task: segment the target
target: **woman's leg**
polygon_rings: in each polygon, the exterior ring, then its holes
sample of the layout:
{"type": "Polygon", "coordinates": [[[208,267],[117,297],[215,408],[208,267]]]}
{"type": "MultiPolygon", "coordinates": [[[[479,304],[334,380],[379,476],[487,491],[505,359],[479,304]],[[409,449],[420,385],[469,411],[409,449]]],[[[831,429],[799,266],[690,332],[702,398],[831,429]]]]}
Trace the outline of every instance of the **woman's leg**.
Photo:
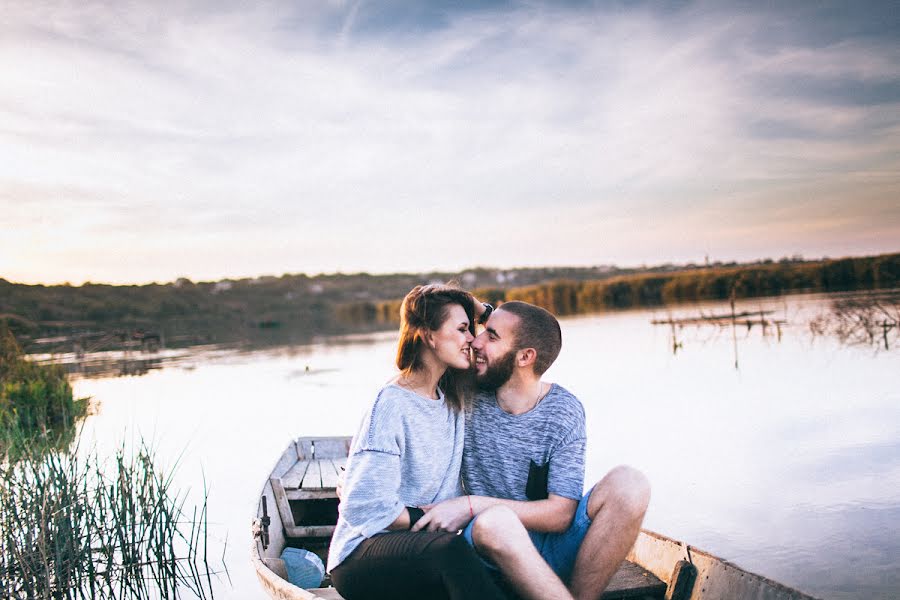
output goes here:
{"type": "Polygon", "coordinates": [[[501,600],[505,597],[475,552],[461,536],[446,532],[414,532],[402,531],[376,535],[362,542],[331,574],[335,588],[348,600],[364,599],[368,600],[414,598],[429,598],[453,600],[479,599],[501,600]]]}

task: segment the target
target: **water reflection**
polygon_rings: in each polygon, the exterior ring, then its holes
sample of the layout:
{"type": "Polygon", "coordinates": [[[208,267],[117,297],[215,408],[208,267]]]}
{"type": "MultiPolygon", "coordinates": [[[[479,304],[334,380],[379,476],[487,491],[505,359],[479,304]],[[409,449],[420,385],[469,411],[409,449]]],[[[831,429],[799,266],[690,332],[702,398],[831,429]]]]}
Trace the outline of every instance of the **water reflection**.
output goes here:
{"type": "MultiPolygon", "coordinates": [[[[171,348],[118,349],[92,352],[86,354],[74,351],[59,353],[44,352],[31,354],[30,357],[38,362],[60,364],[73,380],[95,378],[141,376],[156,370],[175,367],[188,370],[194,368],[195,364],[253,357],[262,359],[268,356],[295,356],[302,353],[311,354],[310,349],[325,344],[333,347],[369,345],[378,343],[386,336],[396,335],[393,331],[387,332],[382,331],[329,336],[325,335],[302,336],[299,332],[293,339],[303,339],[302,343],[286,342],[283,336],[249,339],[220,344],[197,344],[190,346],[171,348]]],[[[307,363],[303,368],[296,371],[293,376],[312,376],[323,373],[323,369],[307,363]]]]}
{"type": "Polygon", "coordinates": [[[794,314],[789,318],[788,299],[761,299],[756,307],[750,308],[752,300],[741,303],[730,302],[730,310],[722,311],[722,304],[691,309],[680,307],[670,308],[664,318],[654,317],[650,324],[669,328],[668,346],[673,356],[685,350],[685,342],[704,344],[717,341],[726,334],[732,340],[732,355],[735,369],[739,368],[739,346],[757,330],[762,339],[780,343],[787,330],[797,335],[810,334],[814,337],[831,337],[844,346],[868,346],[878,350],[889,350],[897,347],[900,336],[900,290],[885,291],[806,296],[789,299],[794,305],[794,314]]]}
{"type": "Polygon", "coordinates": [[[731,302],[731,313],[711,314],[707,315],[701,312],[699,316],[674,318],[671,314],[665,319],[651,319],[651,325],[667,325],[670,329],[670,345],[673,355],[677,355],[678,351],[684,349],[684,342],[680,334],[686,326],[692,325],[698,328],[705,327],[714,327],[721,331],[728,330],[731,334],[735,369],[739,368],[737,340],[738,330],[746,330],[747,336],[755,326],[761,327],[762,337],[767,337],[770,331],[774,329],[779,343],[782,338],[782,327],[788,324],[786,320],[771,317],[775,311],[769,310],[748,311],[736,312],[735,303],[731,302]]]}
{"type": "Polygon", "coordinates": [[[833,335],[845,345],[868,346],[879,349],[889,350],[892,345],[896,347],[900,332],[900,291],[892,290],[836,298],[832,300],[830,309],[814,318],[809,323],[810,331],[815,335],[833,335]]]}
{"type": "MultiPolygon", "coordinates": [[[[673,356],[666,326],[647,326],[650,320],[731,313],[728,303],[710,303],[657,311],[628,311],[562,319],[565,347],[546,377],[569,388],[586,406],[588,441],[587,480],[595,481],[616,464],[629,463],[649,474],[655,490],[645,525],[825,598],[895,598],[900,587],[897,547],[900,503],[900,404],[891,354],[842,344],[834,335],[813,336],[806,324],[831,306],[832,297],[816,296],[736,302],[735,313],[764,311],[766,320],[786,320],[780,339],[776,327],[740,326],[736,330],[741,354],[741,371],[731,365],[732,328],[686,325],[678,334],[683,347],[673,356]],[[870,559],[865,567],[855,562],[860,555],[870,559]]],[[[102,401],[103,412],[88,419],[84,436],[106,450],[127,426],[159,441],[162,459],[184,461],[178,483],[197,488],[204,479],[211,483],[210,512],[217,537],[230,539],[226,549],[235,582],[216,590],[224,598],[263,597],[246,557],[246,531],[262,484],[289,439],[303,435],[351,435],[377,390],[392,376],[395,330],[379,334],[314,339],[303,345],[200,346],[189,351],[161,349],[162,362],[140,377],[78,377],[75,393],[102,401]]]]}
{"type": "MultiPolygon", "coordinates": [[[[900,290],[883,292],[853,293],[841,295],[818,295],[738,301],[730,306],[721,302],[666,308],[665,316],[652,318],[651,324],[669,329],[667,344],[673,356],[685,351],[686,345],[717,343],[723,335],[730,337],[735,368],[739,366],[739,345],[757,333],[764,339],[780,343],[787,330],[797,334],[803,331],[819,337],[833,337],[846,346],[871,345],[877,349],[889,350],[898,346],[900,314],[900,290]],[[794,306],[794,314],[789,316],[788,299],[794,306]]],[[[269,352],[289,355],[298,349],[316,345],[345,346],[375,343],[392,334],[392,330],[344,334],[326,334],[282,328],[272,331],[254,330],[251,336],[237,337],[218,343],[209,343],[210,339],[229,338],[220,332],[213,334],[196,333],[167,338],[141,331],[139,338],[125,339],[122,332],[99,338],[91,345],[80,345],[85,340],[61,337],[36,340],[31,344],[32,359],[61,364],[73,378],[124,377],[145,375],[155,370],[172,367],[189,369],[198,361],[215,360],[227,355],[249,356],[269,352]],[[119,347],[101,350],[103,340],[119,347]]],[[[316,374],[317,370],[310,364],[295,376],[316,374]]]]}

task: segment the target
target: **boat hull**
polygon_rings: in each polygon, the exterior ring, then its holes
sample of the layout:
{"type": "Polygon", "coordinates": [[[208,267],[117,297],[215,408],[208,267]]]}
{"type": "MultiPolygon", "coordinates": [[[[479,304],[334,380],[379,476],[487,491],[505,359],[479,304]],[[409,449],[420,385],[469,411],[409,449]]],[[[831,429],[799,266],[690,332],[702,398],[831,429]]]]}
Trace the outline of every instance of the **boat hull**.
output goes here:
{"type": "MultiPolygon", "coordinates": [[[[325,557],[332,527],[316,524],[306,527],[301,523],[285,523],[286,518],[294,519],[303,512],[297,510],[298,505],[327,497],[336,498],[334,487],[306,489],[285,487],[285,482],[290,482],[299,461],[309,460],[309,445],[319,443],[320,457],[328,458],[342,453],[345,459],[350,443],[350,438],[297,438],[282,454],[261,490],[257,513],[252,525],[251,563],[265,592],[272,598],[279,600],[341,600],[341,596],[332,588],[302,589],[287,581],[286,570],[280,556],[287,544],[305,547],[325,557]],[[286,537],[285,531],[301,532],[309,538],[286,537]],[[268,517],[268,527],[264,526],[268,517]]],[[[642,530],[627,559],[630,563],[631,573],[624,568],[616,575],[639,580],[643,569],[645,578],[657,578],[669,587],[666,597],[683,600],[817,600],[811,596],[759,575],[747,571],[727,561],[681,542],[648,530],[642,530]],[[688,572],[694,584],[687,587],[684,580],[678,580],[688,572]]],[[[628,588],[620,581],[618,590],[608,589],[603,598],[633,597],[638,588],[628,588]]],[[[330,483],[333,479],[325,479],[323,468],[317,482],[330,483]]]]}

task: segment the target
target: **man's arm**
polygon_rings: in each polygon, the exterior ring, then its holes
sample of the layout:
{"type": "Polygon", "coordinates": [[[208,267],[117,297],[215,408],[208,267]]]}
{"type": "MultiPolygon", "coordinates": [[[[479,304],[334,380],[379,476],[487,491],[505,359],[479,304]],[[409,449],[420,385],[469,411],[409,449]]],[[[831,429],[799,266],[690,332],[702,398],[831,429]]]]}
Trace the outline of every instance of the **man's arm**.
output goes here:
{"type": "Polygon", "coordinates": [[[570,526],[579,501],[552,494],[547,499],[531,501],[520,501],[480,496],[463,496],[447,500],[434,505],[424,506],[425,514],[411,530],[457,531],[465,526],[472,518],[491,506],[500,505],[506,506],[513,510],[527,530],[543,532],[563,532],[570,526]]]}

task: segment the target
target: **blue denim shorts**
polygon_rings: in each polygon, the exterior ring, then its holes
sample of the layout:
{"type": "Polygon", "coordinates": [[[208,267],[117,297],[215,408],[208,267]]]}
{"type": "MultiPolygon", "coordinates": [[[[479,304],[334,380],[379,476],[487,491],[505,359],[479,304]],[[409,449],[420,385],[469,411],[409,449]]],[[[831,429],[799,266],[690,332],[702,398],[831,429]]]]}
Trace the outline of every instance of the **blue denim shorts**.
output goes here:
{"type": "MultiPolygon", "coordinates": [[[[591,519],[588,515],[588,501],[592,490],[584,494],[577,507],[573,521],[568,530],[558,533],[529,532],[532,541],[540,554],[562,581],[568,583],[570,579],[578,551],[591,523],[591,519]]],[[[478,517],[476,516],[463,531],[464,537],[471,546],[476,547],[472,538],[472,531],[474,524],[478,517]]],[[[482,557],[484,564],[493,569],[497,568],[489,559],[482,557]]]]}

